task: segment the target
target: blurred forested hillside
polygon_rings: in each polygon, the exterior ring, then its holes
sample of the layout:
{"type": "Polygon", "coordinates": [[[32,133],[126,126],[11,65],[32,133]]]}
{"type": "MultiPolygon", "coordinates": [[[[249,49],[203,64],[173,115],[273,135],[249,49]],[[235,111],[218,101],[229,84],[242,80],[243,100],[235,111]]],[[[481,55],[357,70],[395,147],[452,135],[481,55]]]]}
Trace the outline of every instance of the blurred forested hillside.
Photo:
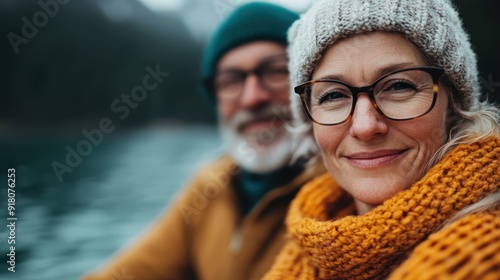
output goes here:
{"type": "MultiPolygon", "coordinates": [[[[167,120],[173,122],[213,122],[215,118],[212,107],[202,96],[198,85],[200,60],[204,42],[195,39],[185,24],[183,11],[156,13],[148,9],[138,0],[57,0],[66,4],[60,4],[57,13],[46,20],[39,13],[43,10],[37,0],[0,0],[0,29],[3,35],[0,45],[0,124],[45,125],[70,125],[74,123],[94,121],[113,114],[111,104],[123,94],[129,94],[134,87],[142,84],[143,77],[147,74],[145,67],[160,65],[160,69],[171,74],[137,106],[123,122],[127,124],[140,124],[154,120],[167,120]],[[42,25],[33,36],[17,46],[18,54],[11,43],[12,33],[23,37],[23,31],[26,21],[42,25]]],[[[482,83],[491,100],[500,101],[500,22],[498,18],[500,7],[499,1],[489,0],[476,1],[468,0],[455,0],[465,25],[471,35],[473,44],[478,54],[482,83]]],[[[216,4],[224,3],[228,5],[244,1],[230,0],[185,0],[184,10],[202,3],[208,7],[207,16],[216,14],[216,4]]],[[[40,0],[45,4],[56,0],[40,0]]],[[[199,27],[204,24],[200,17],[199,27]]]]}
{"type": "Polygon", "coordinates": [[[133,88],[142,84],[144,76],[149,73],[144,69],[148,66],[155,69],[158,64],[162,72],[168,72],[169,76],[138,105],[123,122],[134,123],[161,118],[176,121],[212,121],[213,116],[207,103],[200,95],[197,83],[202,46],[194,40],[178,16],[174,14],[155,14],[136,0],[109,1],[105,0],[74,0],[60,6],[57,14],[49,19],[45,26],[38,28],[36,35],[25,44],[19,44],[17,55],[7,35],[11,32],[24,37],[22,31],[24,17],[34,24],[34,19],[43,24],[43,16],[38,19],[33,16],[43,10],[37,1],[2,0],[0,7],[0,27],[3,35],[0,47],[1,66],[0,85],[0,120],[35,124],[65,124],[101,118],[113,113],[109,106],[123,94],[130,94],[133,88]]]}
{"type": "Polygon", "coordinates": [[[483,89],[483,96],[494,102],[498,105],[500,105],[500,9],[500,1],[494,0],[483,0],[479,1],[467,0],[453,0],[458,9],[466,30],[470,35],[473,48],[477,55],[479,72],[480,72],[479,78],[483,89]]]}

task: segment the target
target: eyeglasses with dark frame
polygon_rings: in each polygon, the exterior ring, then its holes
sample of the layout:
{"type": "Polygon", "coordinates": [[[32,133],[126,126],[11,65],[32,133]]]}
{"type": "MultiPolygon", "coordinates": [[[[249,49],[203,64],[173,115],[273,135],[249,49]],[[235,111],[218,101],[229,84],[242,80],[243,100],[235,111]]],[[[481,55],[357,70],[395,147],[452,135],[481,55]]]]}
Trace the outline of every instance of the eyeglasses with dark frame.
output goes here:
{"type": "Polygon", "coordinates": [[[314,122],[321,125],[330,126],[341,124],[348,121],[352,117],[359,93],[367,93],[372,104],[380,114],[392,120],[401,121],[414,119],[429,113],[435,105],[439,88],[439,79],[444,73],[444,69],[439,67],[413,67],[394,71],[379,78],[371,85],[360,87],[356,87],[342,81],[331,79],[324,79],[312,80],[299,85],[294,88],[295,93],[299,94],[304,108],[309,118],[314,122]]]}
{"type": "Polygon", "coordinates": [[[246,80],[248,76],[253,75],[257,76],[261,86],[273,93],[280,92],[288,94],[289,82],[288,62],[286,54],[281,54],[267,57],[256,67],[252,70],[246,71],[234,68],[225,69],[219,72],[212,78],[206,81],[215,91],[217,99],[224,102],[233,102],[238,99],[242,92],[246,80]]]}

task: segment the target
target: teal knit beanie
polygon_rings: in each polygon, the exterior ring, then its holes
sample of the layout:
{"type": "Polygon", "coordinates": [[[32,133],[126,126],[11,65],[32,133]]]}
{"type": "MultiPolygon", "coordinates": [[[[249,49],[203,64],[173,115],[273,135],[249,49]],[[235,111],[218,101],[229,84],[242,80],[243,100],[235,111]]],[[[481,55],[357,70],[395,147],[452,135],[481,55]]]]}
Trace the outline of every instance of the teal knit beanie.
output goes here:
{"type": "Polygon", "coordinates": [[[298,14],[276,5],[265,3],[249,3],[236,8],[219,26],[210,40],[205,50],[202,62],[202,69],[203,89],[206,95],[213,104],[215,97],[213,81],[219,59],[227,52],[232,49],[239,46],[253,41],[262,40],[273,41],[287,46],[287,31],[293,22],[299,18],[298,14]]]}

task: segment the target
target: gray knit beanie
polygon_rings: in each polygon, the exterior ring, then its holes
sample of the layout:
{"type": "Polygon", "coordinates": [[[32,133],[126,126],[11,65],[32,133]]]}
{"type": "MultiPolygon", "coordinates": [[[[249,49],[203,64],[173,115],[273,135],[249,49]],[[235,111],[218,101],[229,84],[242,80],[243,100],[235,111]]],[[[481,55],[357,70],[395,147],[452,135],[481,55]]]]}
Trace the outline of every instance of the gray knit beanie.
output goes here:
{"type": "MultiPolygon", "coordinates": [[[[448,0],[321,0],[314,3],[312,7],[296,21],[290,29],[288,35],[289,45],[288,49],[290,60],[289,64],[292,86],[296,86],[301,83],[311,79],[313,70],[328,47],[341,39],[354,34],[375,31],[387,31],[401,33],[418,47],[425,56],[431,59],[435,65],[445,69],[445,73],[457,91],[464,109],[469,110],[479,101],[480,91],[476,57],[457,12],[448,0]]],[[[300,125],[308,122],[302,108],[299,96],[292,92],[291,99],[296,125],[300,125]]]]}

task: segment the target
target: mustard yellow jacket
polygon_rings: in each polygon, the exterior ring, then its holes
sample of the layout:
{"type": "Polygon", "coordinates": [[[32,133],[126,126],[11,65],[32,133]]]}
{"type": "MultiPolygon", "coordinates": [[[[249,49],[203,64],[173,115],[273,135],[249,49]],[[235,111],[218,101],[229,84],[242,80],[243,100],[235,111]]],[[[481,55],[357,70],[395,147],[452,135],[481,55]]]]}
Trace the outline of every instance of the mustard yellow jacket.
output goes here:
{"type": "Polygon", "coordinates": [[[134,279],[140,280],[181,279],[221,280],[260,279],[270,269],[275,257],[285,244],[285,234],[284,219],[290,202],[300,187],[314,177],[325,171],[321,164],[314,165],[285,185],[271,190],[245,217],[240,214],[238,199],[234,186],[235,178],[240,169],[229,157],[222,157],[211,165],[201,170],[187,187],[184,192],[164,216],[158,221],[134,244],[120,253],[108,264],[95,273],[84,276],[84,280],[134,279]]]}

